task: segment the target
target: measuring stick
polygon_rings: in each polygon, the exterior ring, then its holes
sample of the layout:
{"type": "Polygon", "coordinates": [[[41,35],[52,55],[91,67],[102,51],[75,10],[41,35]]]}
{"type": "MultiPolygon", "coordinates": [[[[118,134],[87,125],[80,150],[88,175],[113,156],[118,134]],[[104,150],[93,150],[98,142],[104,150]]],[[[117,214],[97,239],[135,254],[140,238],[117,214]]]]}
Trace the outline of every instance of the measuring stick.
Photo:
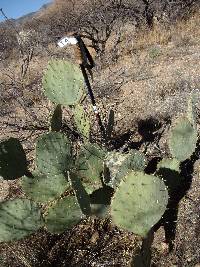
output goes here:
{"type": "Polygon", "coordinates": [[[87,88],[89,96],[90,97],[93,108],[94,114],[95,112],[96,119],[100,128],[103,138],[106,139],[106,134],[104,126],[102,122],[101,117],[97,108],[95,99],[90,83],[86,69],[88,70],[91,75],[91,70],[94,66],[94,62],[88,50],[83,41],[79,35],[75,35],[71,37],[65,37],[61,39],[58,43],[58,44],[61,48],[65,46],[70,44],[73,45],[77,45],[80,51],[81,55],[81,64],[79,64],[84,78],[85,84],[87,88]],[[89,64],[88,62],[89,60],[89,64]]]}

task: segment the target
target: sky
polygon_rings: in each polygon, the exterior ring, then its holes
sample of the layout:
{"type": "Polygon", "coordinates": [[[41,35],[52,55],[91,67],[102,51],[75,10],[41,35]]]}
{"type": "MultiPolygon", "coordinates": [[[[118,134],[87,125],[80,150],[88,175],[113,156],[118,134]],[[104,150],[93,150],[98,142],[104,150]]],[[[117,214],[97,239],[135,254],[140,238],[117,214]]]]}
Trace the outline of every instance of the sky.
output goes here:
{"type": "MultiPolygon", "coordinates": [[[[51,0],[0,0],[0,9],[1,7],[8,18],[18,18],[26,14],[36,11],[43,5],[47,3],[52,2],[51,0]]],[[[3,21],[4,19],[1,13],[0,15],[0,21],[3,21]]]]}

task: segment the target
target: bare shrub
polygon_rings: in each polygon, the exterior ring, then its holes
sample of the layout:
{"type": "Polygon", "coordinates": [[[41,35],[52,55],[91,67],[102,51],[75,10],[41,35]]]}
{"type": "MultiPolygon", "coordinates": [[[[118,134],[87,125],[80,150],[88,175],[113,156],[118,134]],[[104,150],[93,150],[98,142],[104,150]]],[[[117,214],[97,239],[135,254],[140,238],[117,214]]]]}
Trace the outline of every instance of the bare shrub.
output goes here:
{"type": "Polygon", "coordinates": [[[0,29],[0,60],[4,60],[10,57],[13,51],[13,50],[16,46],[17,39],[15,31],[12,29],[11,29],[8,27],[1,26],[0,29]]]}

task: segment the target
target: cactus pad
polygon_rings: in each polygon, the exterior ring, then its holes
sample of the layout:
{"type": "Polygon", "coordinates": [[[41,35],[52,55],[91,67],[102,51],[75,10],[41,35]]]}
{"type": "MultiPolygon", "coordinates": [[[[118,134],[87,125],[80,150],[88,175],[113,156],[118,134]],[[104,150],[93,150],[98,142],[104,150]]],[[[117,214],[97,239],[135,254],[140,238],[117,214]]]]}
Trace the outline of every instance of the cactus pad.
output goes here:
{"type": "Polygon", "coordinates": [[[10,180],[18,178],[22,176],[26,173],[27,169],[27,165],[25,152],[24,152],[23,148],[18,139],[13,138],[9,138],[9,139],[0,143],[0,176],[7,180],[10,180]]]}
{"type": "Polygon", "coordinates": [[[72,187],[74,190],[77,200],[82,211],[84,215],[90,215],[91,213],[90,202],[90,198],[81,181],[79,177],[77,177],[74,173],[70,173],[70,177],[69,178],[71,182],[72,187]]]}
{"type": "Polygon", "coordinates": [[[86,184],[92,185],[93,189],[97,189],[101,186],[101,182],[100,178],[103,171],[103,162],[106,152],[105,150],[100,148],[99,146],[95,144],[87,143],[82,147],[76,162],[77,172],[78,175],[83,181],[86,184]]]}
{"type": "Polygon", "coordinates": [[[90,124],[89,120],[86,115],[84,109],[81,105],[75,105],[73,108],[73,110],[74,120],[78,131],[84,138],[89,139],[90,133],[90,124]]]}
{"type": "Polygon", "coordinates": [[[177,159],[173,158],[172,159],[168,158],[166,158],[162,159],[159,163],[158,162],[157,169],[164,169],[162,168],[173,170],[171,171],[175,171],[179,173],[180,173],[180,163],[177,159]]]}
{"type": "Polygon", "coordinates": [[[50,175],[48,176],[37,173],[35,173],[33,178],[28,177],[24,176],[22,179],[22,187],[27,196],[37,202],[45,203],[46,202],[53,200],[61,195],[69,186],[69,184],[63,174],[55,175],[50,175]]]}
{"type": "Polygon", "coordinates": [[[36,146],[36,164],[38,171],[39,172],[48,175],[54,175],[64,173],[72,167],[73,162],[71,152],[71,146],[69,141],[66,136],[65,137],[62,133],[50,132],[52,133],[45,134],[38,138],[38,140],[36,146]]]}
{"type": "Polygon", "coordinates": [[[160,220],[165,211],[168,201],[168,195],[167,190],[163,181],[159,178],[152,175],[148,175],[141,172],[135,172],[133,171],[126,176],[121,182],[118,188],[115,193],[111,203],[111,214],[113,221],[116,225],[134,233],[142,236],[146,236],[146,235],[152,227],[154,225],[160,220]]]}
{"type": "Polygon", "coordinates": [[[40,210],[36,203],[32,201],[25,199],[13,199],[15,200],[10,200],[0,203],[0,242],[2,242],[20,239],[34,232],[43,226],[43,220],[41,215],[40,210]]]}
{"type": "Polygon", "coordinates": [[[74,105],[79,103],[83,97],[84,93],[84,79],[81,71],[78,66],[66,61],[62,60],[52,60],[49,64],[42,81],[45,95],[53,102],[58,104],[67,105],[74,105]]]}
{"type": "Polygon", "coordinates": [[[131,149],[133,150],[130,150],[129,155],[128,153],[127,163],[130,169],[132,170],[139,171],[143,171],[147,165],[147,160],[144,154],[141,152],[135,149],[131,149]]]}
{"type": "Polygon", "coordinates": [[[62,124],[62,109],[60,104],[58,104],[55,109],[51,118],[50,124],[51,122],[50,130],[52,131],[59,132],[61,130],[62,124]]]}
{"type": "Polygon", "coordinates": [[[77,200],[75,196],[69,196],[64,198],[57,201],[55,205],[54,205],[48,209],[48,213],[45,217],[46,226],[48,231],[52,233],[61,233],[65,230],[71,228],[81,220],[83,215],[79,206],[77,200]]]}
{"type": "Polygon", "coordinates": [[[183,161],[190,157],[195,150],[196,149],[197,137],[197,132],[196,130],[187,118],[183,117],[179,119],[178,119],[174,127],[171,128],[169,139],[169,145],[170,151],[173,157],[177,159],[179,161],[183,161]]]}

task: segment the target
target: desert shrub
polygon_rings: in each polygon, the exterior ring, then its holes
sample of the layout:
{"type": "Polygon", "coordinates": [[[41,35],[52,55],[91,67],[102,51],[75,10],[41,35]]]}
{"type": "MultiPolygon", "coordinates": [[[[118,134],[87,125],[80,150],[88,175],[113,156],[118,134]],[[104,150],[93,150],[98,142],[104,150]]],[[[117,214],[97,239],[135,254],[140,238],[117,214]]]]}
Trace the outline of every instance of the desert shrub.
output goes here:
{"type": "Polygon", "coordinates": [[[16,47],[17,40],[16,33],[14,30],[15,29],[10,29],[10,27],[1,27],[0,25],[0,56],[1,60],[3,60],[7,59],[11,55],[13,51],[16,47]]]}
{"type": "MultiPolygon", "coordinates": [[[[130,24],[135,26],[139,30],[143,31],[144,26],[149,29],[152,29],[159,24],[171,24],[189,17],[199,5],[197,0],[177,1],[164,1],[160,0],[156,1],[140,0],[141,1],[119,0],[110,0],[105,2],[100,0],[85,0],[81,2],[77,0],[69,1],[55,0],[45,11],[41,11],[39,15],[33,18],[29,21],[25,21],[19,28],[19,33],[22,29],[27,31],[34,30],[37,34],[37,42],[34,42],[38,49],[38,53],[42,53],[43,48],[46,48],[50,43],[54,43],[61,37],[70,32],[77,32],[88,39],[91,46],[95,49],[98,54],[104,54],[108,40],[110,40],[110,44],[115,39],[112,52],[114,61],[117,55],[116,48],[122,37],[124,29],[122,25],[130,24]]],[[[1,47],[2,47],[1,51],[6,51],[7,55],[14,46],[12,38],[16,39],[16,35],[10,26],[2,31],[9,31],[5,33],[2,32],[1,47]],[[12,37],[6,39],[6,35],[12,37]]],[[[34,53],[37,53],[36,48],[34,53]]]]}

